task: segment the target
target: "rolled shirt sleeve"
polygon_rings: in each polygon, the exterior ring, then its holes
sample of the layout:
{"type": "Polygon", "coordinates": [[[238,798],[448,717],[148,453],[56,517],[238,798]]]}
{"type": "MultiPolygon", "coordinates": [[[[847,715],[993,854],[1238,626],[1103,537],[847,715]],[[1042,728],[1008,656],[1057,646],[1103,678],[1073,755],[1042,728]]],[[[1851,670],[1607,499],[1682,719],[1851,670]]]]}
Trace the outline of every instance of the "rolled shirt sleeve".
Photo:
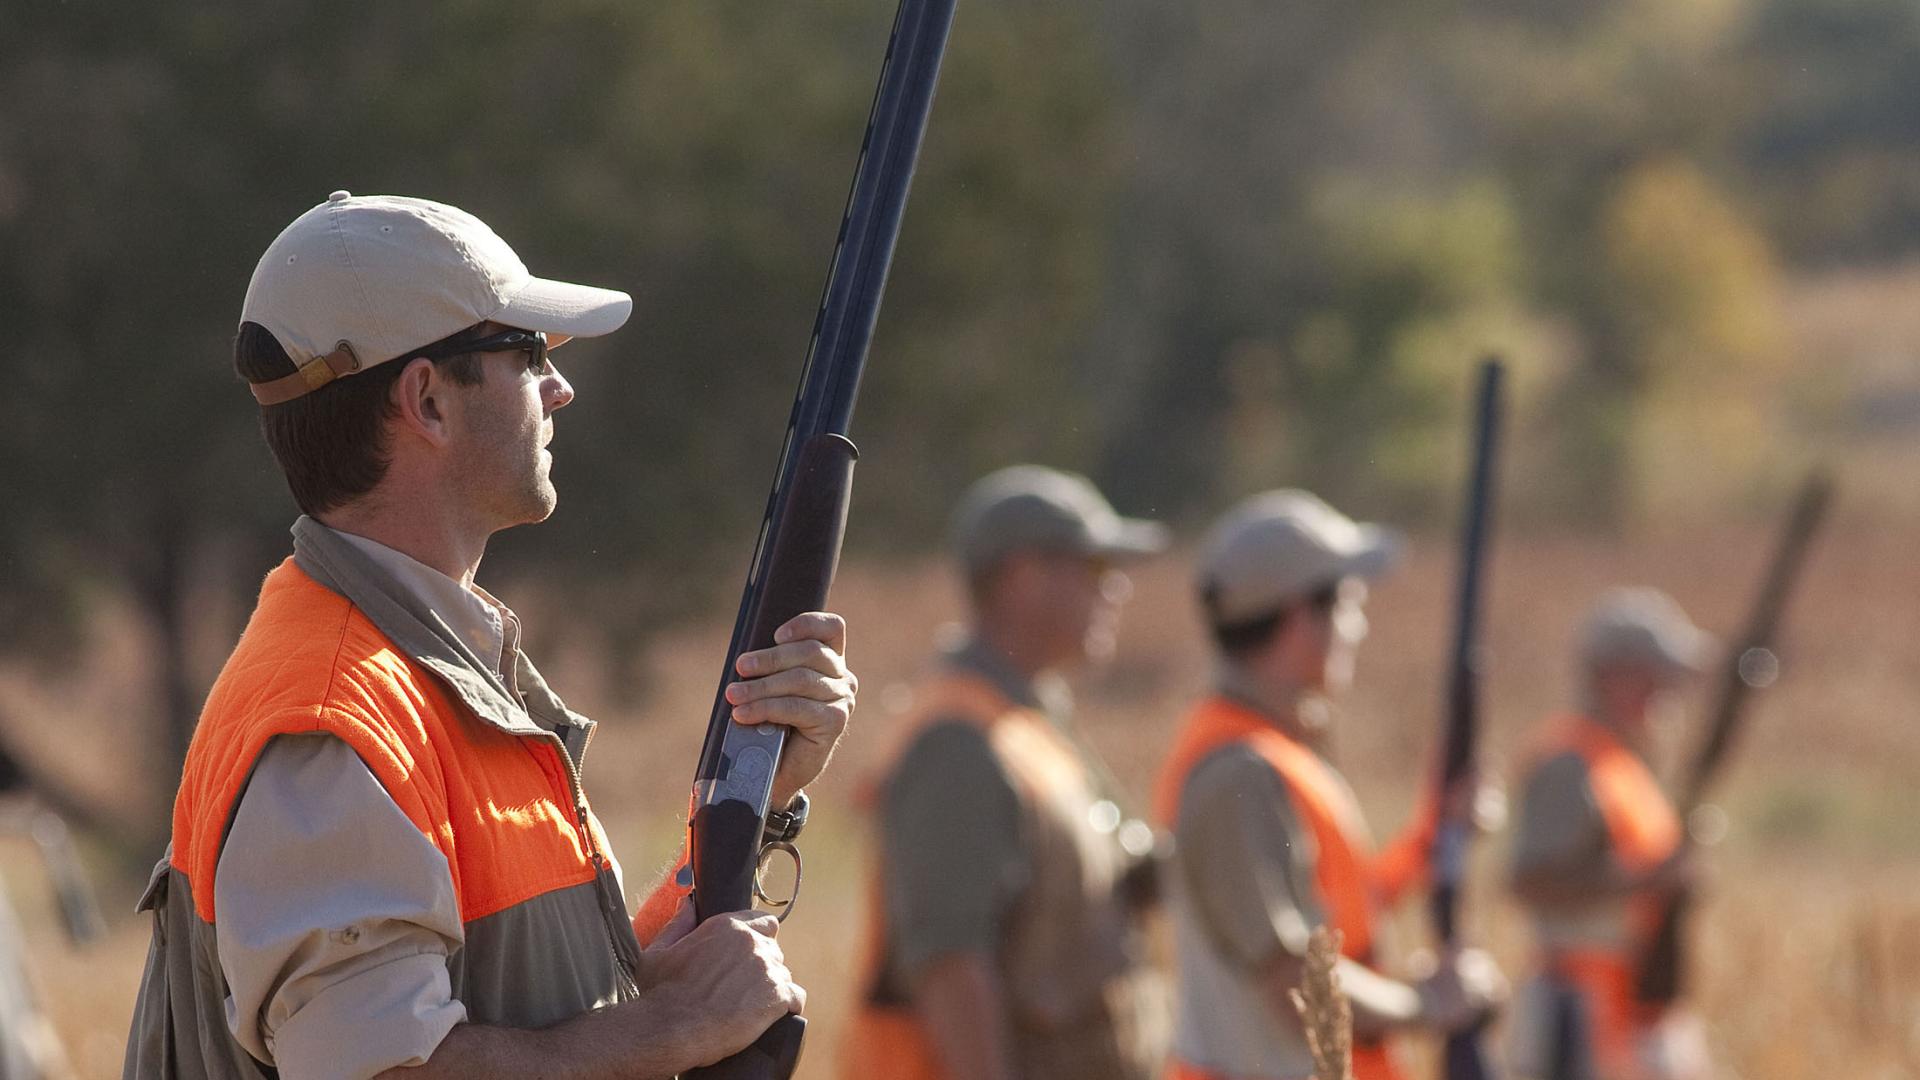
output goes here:
{"type": "Polygon", "coordinates": [[[880,832],[886,874],[884,892],[890,951],[901,974],[911,981],[939,956],[958,951],[990,951],[998,947],[1004,913],[1027,879],[1027,863],[1020,835],[1019,797],[981,729],[962,721],[936,723],[920,734],[899,761],[884,790],[880,832]]]}
{"type": "Polygon", "coordinates": [[[405,815],[348,744],[325,734],[278,736],[263,750],[239,802],[219,860],[215,881],[216,941],[228,987],[228,1024],[240,1044],[292,1080],[370,1077],[391,1067],[423,1064],[467,1012],[452,994],[447,958],[465,939],[447,859],[405,815]]]}
{"type": "Polygon", "coordinates": [[[1265,966],[1281,954],[1304,955],[1311,928],[1325,920],[1312,878],[1317,853],[1312,836],[1296,814],[1286,785],[1270,765],[1244,746],[1224,748],[1202,760],[1192,771],[1181,794],[1175,829],[1175,848],[1181,884],[1209,937],[1227,960],[1252,969],[1265,966]]]}

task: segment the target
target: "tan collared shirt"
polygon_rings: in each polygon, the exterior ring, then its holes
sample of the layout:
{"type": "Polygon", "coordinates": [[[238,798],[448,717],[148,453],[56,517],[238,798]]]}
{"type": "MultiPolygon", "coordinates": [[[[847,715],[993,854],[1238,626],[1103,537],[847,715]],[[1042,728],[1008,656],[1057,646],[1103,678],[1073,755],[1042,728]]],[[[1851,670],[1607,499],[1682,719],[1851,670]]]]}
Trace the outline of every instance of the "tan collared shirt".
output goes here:
{"type": "MultiPolygon", "coordinates": [[[[1178,955],[1174,1052],[1181,1060],[1231,1076],[1292,1079],[1312,1076],[1313,1062],[1297,1015],[1277,1009],[1267,972],[1280,955],[1304,955],[1311,928],[1327,920],[1315,880],[1317,849],[1312,831],[1297,813],[1287,784],[1255,749],[1232,743],[1199,760],[1184,783],[1177,812],[1169,907],[1178,955]]],[[[1299,706],[1267,700],[1246,677],[1227,664],[1216,673],[1216,691],[1254,708],[1292,738],[1314,746],[1316,733],[1299,723],[1299,706]]]]}
{"type": "MultiPolygon", "coordinates": [[[[982,731],[972,723],[935,721],[904,753],[882,789],[881,844],[887,870],[885,898],[892,970],[884,974],[895,994],[903,993],[932,962],[952,952],[990,952],[999,944],[1005,912],[1030,879],[1031,870],[1019,830],[1020,796],[982,731]]],[[[970,642],[942,657],[947,666],[985,677],[1012,702],[1039,710],[1063,724],[1072,705],[1063,683],[1045,693],[981,643],[970,642]]]]}
{"type": "Polygon", "coordinates": [[[515,693],[514,676],[521,634],[520,620],[510,609],[477,584],[468,586],[401,552],[370,539],[338,530],[329,530],[353,546],[393,578],[418,605],[418,612],[439,617],[456,638],[467,645],[515,693]]]}

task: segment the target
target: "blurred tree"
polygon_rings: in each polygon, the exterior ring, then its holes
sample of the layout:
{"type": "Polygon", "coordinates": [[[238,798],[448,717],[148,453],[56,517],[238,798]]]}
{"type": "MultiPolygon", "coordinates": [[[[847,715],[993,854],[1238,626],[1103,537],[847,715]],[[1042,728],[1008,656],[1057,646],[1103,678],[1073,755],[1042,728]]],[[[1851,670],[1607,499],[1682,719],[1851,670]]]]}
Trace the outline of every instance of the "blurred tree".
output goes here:
{"type": "MultiPolygon", "coordinates": [[[[1776,370],[1781,260],[1888,258],[1920,240],[1920,136],[1913,128],[1920,18],[1907,0],[1644,0],[1168,5],[1129,0],[1094,10],[971,0],[961,9],[855,432],[866,451],[851,549],[870,556],[915,550],[935,532],[955,491],[986,468],[1027,457],[1093,470],[1128,510],[1194,517],[1248,488],[1302,482],[1361,512],[1416,517],[1444,500],[1470,364],[1486,349],[1506,350],[1524,377],[1530,501],[1567,518],[1620,522],[1644,489],[1636,452],[1736,464],[1766,442],[1767,416],[1728,404],[1776,370]]],[[[0,366],[13,392],[1,398],[0,635],[58,660],[95,596],[133,594],[162,631],[172,748],[181,746],[243,590],[283,552],[290,509],[225,355],[248,272],[273,231],[334,188],[421,193],[466,206],[496,226],[537,269],[633,291],[632,327],[560,354],[581,398],[559,424],[560,512],[548,526],[503,535],[489,574],[540,572],[592,633],[631,637],[654,616],[704,606],[744,565],[840,211],[892,6],[887,0],[827,0],[797,8],[724,0],[301,4],[212,0],[195,6],[34,4],[11,11],[0,66],[0,317],[12,330],[0,366]]]]}
{"type": "Polygon", "coordinates": [[[1527,321],[1513,279],[1521,266],[1510,196],[1472,160],[1471,114],[1433,42],[1456,15],[1446,4],[1274,5],[1237,0],[1198,8],[1121,4],[1107,24],[1122,58],[1130,169],[1116,218],[1107,303],[1086,364],[1104,369],[1086,385],[1107,418],[1100,474],[1128,500],[1164,513],[1199,513],[1249,488],[1296,483],[1337,491],[1343,503],[1376,512],[1419,514],[1453,456],[1428,451],[1458,413],[1473,362],[1486,350],[1516,343],[1512,328],[1527,321]]]}
{"type": "Polygon", "coordinates": [[[1654,506],[1725,504],[1727,492],[1712,490],[1710,477],[1745,477],[1789,463],[1773,460],[1779,433],[1775,419],[1758,403],[1783,375],[1787,338],[1776,266],[1769,240],[1707,177],[1684,161],[1648,161],[1627,174],[1601,214],[1598,282],[1625,352],[1640,362],[1622,375],[1641,404],[1623,433],[1628,443],[1619,453],[1630,462],[1651,458],[1690,463],[1672,485],[1661,481],[1674,471],[1637,470],[1642,499],[1654,506]]]}
{"type": "Polygon", "coordinates": [[[1475,11],[1455,27],[1454,67],[1490,156],[1517,194],[1531,298],[1542,308],[1563,314],[1575,331],[1574,357],[1552,401],[1555,481],[1537,496],[1560,518],[1602,526],[1617,526],[1634,511],[1641,481],[1634,464],[1650,401],[1680,384],[1665,374],[1769,361],[1783,345],[1769,310],[1774,286],[1771,241],[1748,221],[1720,177],[1737,174],[1739,142],[1768,99],[1766,74],[1745,49],[1756,14],[1747,0],[1691,0],[1676,4],[1611,0],[1578,8],[1520,3],[1475,11]]]}
{"type": "Polygon", "coordinates": [[[1920,7],[1904,0],[1765,0],[1745,47],[1767,80],[1761,113],[1743,134],[1741,159],[1764,195],[1769,229],[1795,261],[1831,263],[1882,260],[1912,252],[1920,243],[1920,73],[1913,60],[1920,49],[1920,7]]]}
{"type": "MultiPolygon", "coordinates": [[[[792,9],[728,0],[634,5],[595,0],[447,5],[218,3],[189,6],[34,5],[13,14],[0,48],[0,92],[15,105],[0,116],[0,320],[15,329],[0,364],[15,391],[0,401],[0,451],[7,455],[0,600],[14,644],[48,643],[46,613],[90,584],[131,589],[162,633],[170,750],[183,748],[214,660],[187,647],[196,623],[226,614],[219,586],[248,588],[283,551],[291,510],[226,355],[253,260],[278,228],[333,189],[418,193],[466,206],[496,227],[538,271],[630,289],[636,317],[621,337],[571,346],[559,357],[582,396],[559,426],[557,477],[567,497],[552,525],[503,538],[496,561],[507,572],[531,566],[586,599],[579,611],[618,631],[704,596],[717,574],[744,566],[837,225],[893,7],[884,0],[839,0],[792,9]],[[207,566],[214,548],[242,553],[207,566]]],[[[983,410],[970,396],[1016,393],[1019,379],[929,377],[932,366],[1031,370],[1030,387],[1049,387],[1093,286],[1087,223],[1100,209],[1098,56],[1075,15],[977,2],[961,21],[883,328],[884,355],[860,421],[863,437],[913,447],[941,402],[957,409],[947,432],[983,410]]],[[[868,486],[895,497],[913,489],[912,469],[868,468],[868,486]]]]}

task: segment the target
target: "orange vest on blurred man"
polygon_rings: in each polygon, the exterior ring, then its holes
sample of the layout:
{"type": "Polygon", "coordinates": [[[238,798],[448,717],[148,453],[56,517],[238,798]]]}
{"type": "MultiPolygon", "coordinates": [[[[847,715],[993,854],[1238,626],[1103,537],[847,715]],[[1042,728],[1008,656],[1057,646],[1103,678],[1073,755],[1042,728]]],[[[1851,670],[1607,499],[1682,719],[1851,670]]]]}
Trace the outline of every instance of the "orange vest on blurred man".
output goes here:
{"type": "MultiPolygon", "coordinates": [[[[1116,890],[1127,861],[1110,836],[1088,826],[1090,814],[1100,799],[1097,783],[1078,747],[1043,713],[1014,703],[986,677],[959,670],[943,672],[919,690],[913,711],[899,727],[901,748],[935,724],[959,722],[981,729],[1021,800],[1020,831],[1032,877],[1009,907],[994,961],[1009,1005],[1008,1030],[1016,1075],[1029,1080],[1148,1077],[1156,1063],[1152,1016],[1142,1011],[1150,977],[1130,947],[1135,932],[1116,890]]],[[[870,893],[860,988],[863,998],[842,1046],[841,1074],[847,1080],[944,1080],[947,1075],[907,993],[889,967],[884,866],[876,866],[870,893]]],[[[896,751],[867,795],[871,806],[900,756],[896,751]]]]}
{"type": "MultiPolygon", "coordinates": [[[[1191,771],[1210,753],[1237,742],[1254,750],[1284,782],[1295,808],[1311,832],[1317,849],[1314,880],[1331,929],[1342,933],[1341,954],[1372,967],[1380,900],[1390,889],[1381,881],[1381,868],[1367,826],[1347,784],[1318,753],[1286,735],[1255,710],[1219,695],[1200,702],[1185,718],[1156,790],[1155,815],[1168,828],[1177,818],[1181,795],[1191,771]]],[[[1353,1047],[1352,1070],[1355,1080],[1398,1080],[1403,1076],[1384,1042],[1377,1042],[1353,1047]]],[[[1169,1080],[1236,1080],[1175,1059],[1169,1066],[1169,1080]]]]}
{"type": "MultiPolygon", "coordinates": [[[[1604,907],[1596,914],[1564,927],[1545,915],[1539,916],[1541,962],[1546,974],[1561,986],[1576,991],[1582,1003],[1587,1055],[1600,1076],[1611,1080],[1647,1077],[1641,1049],[1662,1022],[1668,1009],[1638,1001],[1634,992],[1640,964],[1661,913],[1660,896],[1636,893],[1604,907]]],[[[1605,826],[1608,853],[1623,870],[1641,874],[1658,866],[1675,854],[1681,842],[1681,825],[1671,803],[1640,756],[1605,725],[1581,716],[1561,719],[1534,761],[1536,767],[1555,756],[1572,753],[1585,765],[1588,788],[1605,826]]]]}

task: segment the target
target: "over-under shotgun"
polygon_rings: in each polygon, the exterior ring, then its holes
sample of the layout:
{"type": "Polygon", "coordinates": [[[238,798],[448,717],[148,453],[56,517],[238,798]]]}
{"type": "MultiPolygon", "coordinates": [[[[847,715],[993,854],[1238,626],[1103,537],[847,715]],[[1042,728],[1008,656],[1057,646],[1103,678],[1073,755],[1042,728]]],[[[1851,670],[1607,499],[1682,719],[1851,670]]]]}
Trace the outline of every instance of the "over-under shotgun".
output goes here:
{"type": "MultiPolygon", "coordinates": [[[[772,647],[777,628],[798,614],[823,608],[835,571],[845,527],[855,451],[847,432],[952,21],[955,0],[900,0],[821,303],[716,695],[694,785],[690,848],[697,919],[752,908],[766,817],[786,729],[777,725],[745,726],[733,722],[725,693],[740,653],[772,647]]],[[[788,1015],[742,1053],[685,1075],[708,1080],[785,1080],[797,1065],[806,1023],[798,1016],[788,1015]]]]}
{"type": "MultiPolygon", "coordinates": [[[[1788,598],[1832,498],[1832,482],[1824,472],[1816,471],[1803,483],[1786,522],[1754,608],[1742,635],[1727,652],[1704,740],[1683,781],[1677,808],[1684,823],[1702,803],[1709,785],[1723,768],[1741,726],[1750,691],[1770,684],[1777,673],[1777,661],[1772,650],[1788,598]]],[[[1647,1004],[1666,1004],[1678,999],[1684,980],[1683,932],[1690,899],[1683,891],[1667,897],[1641,962],[1636,983],[1636,999],[1647,1004]]]]}
{"type": "MultiPolygon", "coordinates": [[[[1442,798],[1469,777],[1474,767],[1479,726],[1480,677],[1484,651],[1481,642],[1481,616],[1487,558],[1491,540],[1495,471],[1503,409],[1504,366],[1498,359],[1488,358],[1481,366],[1475,401],[1472,455],[1461,534],[1452,648],[1449,665],[1440,776],[1442,798]]],[[[1473,824],[1443,812],[1437,827],[1431,857],[1432,874],[1431,915],[1439,945],[1450,950],[1460,942],[1459,909],[1473,824]]],[[[1477,1028],[1449,1034],[1443,1053],[1446,1080],[1491,1080],[1494,1074],[1477,1028]]]]}

